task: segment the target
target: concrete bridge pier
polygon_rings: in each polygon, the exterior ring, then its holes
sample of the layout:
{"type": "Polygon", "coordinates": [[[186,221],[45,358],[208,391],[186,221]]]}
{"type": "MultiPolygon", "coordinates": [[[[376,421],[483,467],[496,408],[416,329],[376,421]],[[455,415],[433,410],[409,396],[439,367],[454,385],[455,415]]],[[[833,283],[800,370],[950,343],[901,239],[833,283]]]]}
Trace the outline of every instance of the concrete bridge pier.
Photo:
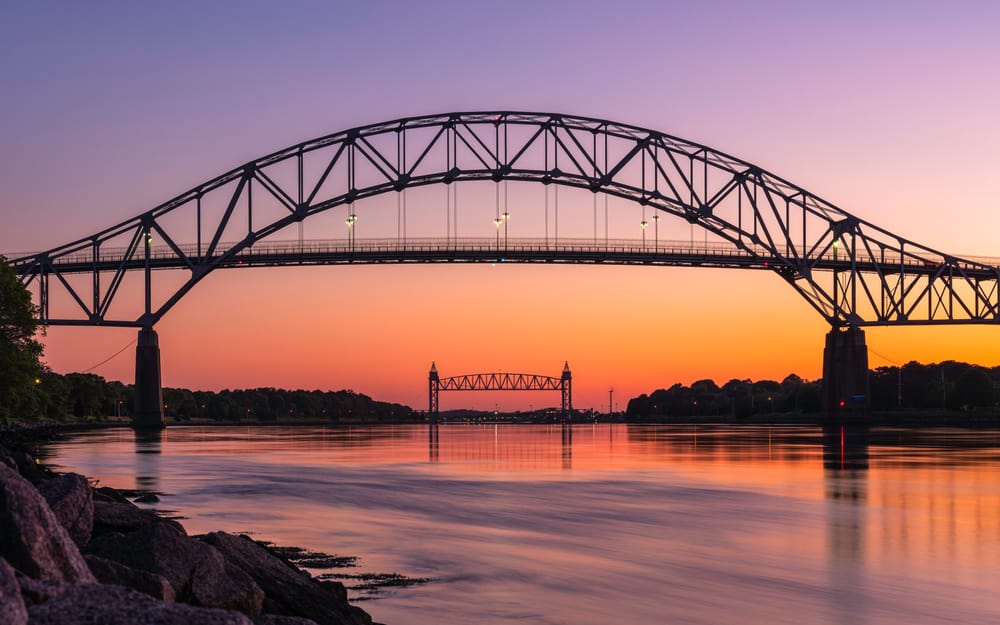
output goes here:
{"type": "Polygon", "coordinates": [[[157,333],[151,328],[144,328],[139,331],[136,352],[135,383],[135,396],[133,416],[133,427],[147,429],[153,428],[158,429],[165,427],[162,394],[160,360],[160,354],[157,333]]]}
{"type": "Polygon", "coordinates": [[[870,414],[870,388],[868,366],[868,356],[864,331],[859,327],[835,328],[827,334],[824,352],[822,395],[823,416],[829,421],[846,421],[867,418],[870,414]]]}

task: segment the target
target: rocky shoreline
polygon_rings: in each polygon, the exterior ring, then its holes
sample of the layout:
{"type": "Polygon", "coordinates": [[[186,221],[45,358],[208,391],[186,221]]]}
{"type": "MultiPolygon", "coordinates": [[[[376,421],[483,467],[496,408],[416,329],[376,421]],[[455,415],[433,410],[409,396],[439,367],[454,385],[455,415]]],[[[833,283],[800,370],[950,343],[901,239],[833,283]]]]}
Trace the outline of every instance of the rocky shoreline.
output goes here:
{"type": "Polygon", "coordinates": [[[348,602],[346,589],[340,582],[316,579],[274,551],[247,536],[218,532],[190,537],[179,523],[137,506],[112,488],[94,488],[83,475],[53,473],[24,450],[0,447],[0,623],[7,625],[373,625],[369,614],[348,602]]]}

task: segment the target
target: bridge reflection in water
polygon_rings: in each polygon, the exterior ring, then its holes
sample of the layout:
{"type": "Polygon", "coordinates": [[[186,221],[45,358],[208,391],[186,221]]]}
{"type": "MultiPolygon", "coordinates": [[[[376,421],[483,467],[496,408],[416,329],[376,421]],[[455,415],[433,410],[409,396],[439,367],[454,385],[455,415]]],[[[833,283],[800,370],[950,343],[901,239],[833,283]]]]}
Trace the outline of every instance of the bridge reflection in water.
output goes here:
{"type": "Polygon", "coordinates": [[[559,468],[567,471],[573,468],[573,426],[568,423],[530,427],[532,432],[523,426],[492,424],[480,426],[443,426],[433,423],[428,426],[428,460],[434,463],[443,462],[469,465],[504,471],[526,471],[559,468]],[[441,430],[446,431],[446,443],[442,457],[441,430]],[[558,435],[559,445],[554,444],[558,435]],[[536,428],[543,428],[541,433],[536,428]]]}

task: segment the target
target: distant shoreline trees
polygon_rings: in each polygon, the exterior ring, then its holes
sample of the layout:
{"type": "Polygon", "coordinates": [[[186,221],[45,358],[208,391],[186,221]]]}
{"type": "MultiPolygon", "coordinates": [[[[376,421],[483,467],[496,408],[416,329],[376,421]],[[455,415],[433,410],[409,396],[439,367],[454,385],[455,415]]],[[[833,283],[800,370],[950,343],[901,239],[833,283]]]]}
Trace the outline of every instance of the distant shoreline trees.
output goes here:
{"type": "MultiPolygon", "coordinates": [[[[819,414],[821,407],[821,380],[807,381],[792,373],[781,381],[767,380],[732,379],[720,387],[712,380],[699,380],[688,386],[678,384],[632,398],[627,405],[626,418],[633,420],[651,420],[694,417],[726,417],[737,419],[770,414],[819,414]]],[[[989,368],[956,361],[927,364],[911,362],[899,367],[880,367],[870,371],[871,409],[877,412],[903,411],[996,412],[1000,401],[1000,366],[989,368]]]]}
{"type": "MultiPolygon", "coordinates": [[[[413,409],[399,404],[377,401],[366,395],[349,390],[330,391],[265,388],[213,391],[195,391],[179,388],[163,388],[165,416],[168,422],[181,423],[186,421],[253,422],[270,422],[294,420],[316,420],[353,422],[406,421],[415,419],[413,409]]],[[[113,417],[126,417],[131,414],[134,396],[134,387],[117,381],[109,381],[95,374],[72,373],[63,375],[45,371],[37,388],[40,410],[36,416],[54,420],[100,420],[113,417]]],[[[24,416],[21,420],[35,420],[24,416]]]]}

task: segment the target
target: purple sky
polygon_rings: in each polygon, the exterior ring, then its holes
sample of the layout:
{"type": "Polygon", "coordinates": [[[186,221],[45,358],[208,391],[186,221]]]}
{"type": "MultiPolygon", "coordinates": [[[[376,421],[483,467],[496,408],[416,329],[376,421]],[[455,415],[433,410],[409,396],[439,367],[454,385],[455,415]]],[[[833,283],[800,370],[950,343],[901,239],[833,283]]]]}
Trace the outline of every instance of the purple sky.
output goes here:
{"type": "MultiPolygon", "coordinates": [[[[540,110],[601,117],[657,129],[713,147],[759,165],[864,218],[917,241],[957,254],[999,256],[1000,204],[994,186],[1000,166],[1000,5],[990,2],[840,2],[828,8],[793,2],[536,2],[444,2],[173,2],[157,7],[127,3],[7,3],[0,28],[0,117],[4,121],[0,168],[0,252],[34,251],[58,245],[132,216],[234,166],[296,142],[360,124],[425,113],[485,109],[540,110]]],[[[57,356],[51,332],[49,353],[57,370],[72,369],[97,358],[57,356]]],[[[740,276],[713,273],[723,293],[740,276]]],[[[120,347],[117,335],[107,340],[107,349],[120,347]]],[[[96,372],[117,378],[116,369],[96,372]]]]}

